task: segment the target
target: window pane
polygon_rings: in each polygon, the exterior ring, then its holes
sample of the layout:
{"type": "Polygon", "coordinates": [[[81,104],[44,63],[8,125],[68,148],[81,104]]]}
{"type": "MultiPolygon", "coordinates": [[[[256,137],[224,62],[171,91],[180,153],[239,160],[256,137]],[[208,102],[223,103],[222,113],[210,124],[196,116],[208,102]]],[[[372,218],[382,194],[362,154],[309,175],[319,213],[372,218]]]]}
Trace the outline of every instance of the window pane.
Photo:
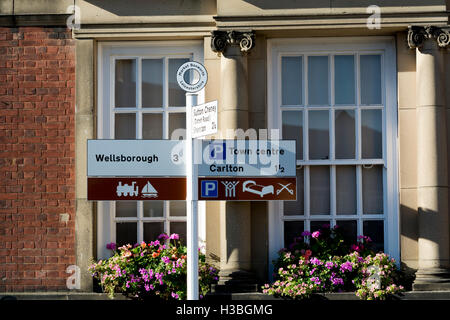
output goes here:
{"type": "Polygon", "coordinates": [[[162,201],[144,201],[144,217],[163,217],[164,214],[163,207],[164,202],[162,201]]]}
{"type": "Polygon", "coordinates": [[[374,221],[364,221],[363,224],[363,234],[370,237],[377,251],[384,251],[384,231],[383,222],[381,219],[380,221],[376,220],[374,221]]]}
{"type": "Polygon", "coordinates": [[[282,105],[302,105],[302,73],[303,75],[302,57],[282,57],[282,105]]]}
{"type": "Polygon", "coordinates": [[[330,176],[329,167],[325,166],[310,166],[310,211],[311,215],[323,214],[330,215],[330,176]]]}
{"type": "Polygon", "coordinates": [[[162,118],[163,120],[162,114],[156,113],[153,113],[149,114],[143,114],[143,127],[142,138],[145,139],[161,139],[163,138],[162,125],[162,118]]]}
{"type": "Polygon", "coordinates": [[[170,231],[172,234],[175,233],[179,235],[180,236],[180,240],[183,245],[187,244],[186,243],[187,236],[186,235],[187,231],[186,222],[171,222],[170,225],[170,231]]]}
{"type": "Polygon", "coordinates": [[[335,159],[355,159],[355,110],[335,110],[335,159]]]}
{"type": "Polygon", "coordinates": [[[183,135],[184,135],[185,131],[185,130],[181,131],[176,129],[185,129],[186,127],[186,117],[185,113],[170,113],[169,116],[169,137],[170,139],[174,139],[178,138],[183,135]],[[177,130],[175,136],[171,136],[175,130],[177,130]]]}
{"type": "Polygon", "coordinates": [[[131,244],[132,246],[137,243],[137,223],[116,223],[116,242],[118,246],[119,247],[127,244],[131,244]]]}
{"type": "Polygon", "coordinates": [[[304,213],[304,172],[303,168],[301,169],[296,169],[297,179],[296,185],[297,189],[297,200],[295,201],[284,201],[284,207],[283,212],[284,210],[284,215],[303,215],[304,213]]]}
{"type": "Polygon", "coordinates": [[[170,209],[170,216],[186,216],[186,201],[170,201],[169,207],[170,209]]]}
{"type": "Polygon", "coordinates": [[[303,159],[303,111],[283,111],[282,116],[282,127],[283,139],[290,140],[296,140],[296,159],[303,159]]]}
{"type": "Polygon", "coordinates": [[[300,237],[302,232],[304,231],[304,222],[302,221],[285,221],[284,224],[284,247],[287,248],[293,243],[295,238],[300,237]]]}
{"type": "Polygon", "coordinates": [[[118,114],[116,112],[115,117],[115,139],[135,139],[136,137],[136,114],[132,113],[118,114]]]}
{"type": "Polygon", "coordinates": [[[383,214],[383,166],[374,166],[371,168],[362,168],[362,176],[363,210],[363,214],[383,214]]]}
{"type": "Polygon", "coordinates": [[[338,220],[337,222],[336,220],[336,225],[341,229],[344,236],[344,240],[348,243],[355,243],[357,239],[357,221],[355,220],[338,220]]]}
{"type": "Polygon", "coordinates": [[[378,105],[382,104],[381,93],[381,55],[361,55],[360,58],[360,69],[361,91],[361,104],[366,105],[376,104],[378,105]]]}
{"type": "Polygon", "coordinates": [[[142,59],[142,107],[163,107],[163,59],[142,59]]]}
{"type": "Polygon", "coordinates": [[[124,107],[136,107],[136,61],[133,59],[129,59],[127,60],[116,60],[115,73],[115,108],[124,107]]]}
{"type": "Polygon", "coordinates": [[[158,236],[164,232],[164,223],[162,222],[148,222],[143,224],[143,229],[144,233],[143,238],[145,242],[149,242],[157,240],[158,236]]]}
{"type": "Polygon", "coordinates": [[[310,221],[310,230],[308,231],[312,232],[316,231],[320,229],[325,229],[326,227],[329,228],[330,222],[331,221],[327,221],[321,220],[323,221],[310,221]]]}
{"type": "Polygon", "coordinates": [[[361,120],[362,152],[362,158],[367,158],[371,159],[378,158],[382,158],[382,111],[378,109],[376,110],[361,110],[361,120]]]}
{"type": "Polygon", "coordinates": [[[354,55],[344,55],[340,56],[334,56],[335,72],[335,104],[355,104],[355,80],[354,59],[354,55]]]}
{"type": "Polygon", "coordinates": [[[137,217],[137,202],[133,201],[116,201],[116,217],[137,217]]]}
{"type": "Polygon", "coordinates": [[[328,56],[309,56],[308,59],[308,105],[329,105],[329,93],[328,60],[328,56]]]}
{"type": "Polygon", "coordinates": [[[336,214],[356,214],[356,167],[352,166],[336,166],[336,214]]]}
{"type": "Polygon", "coordinates": [[[329,159],[329,115],[328,111],[324,111],[309,111],[309,119],[308,123],[309,127],[309,159],[329,159]]]}
{"type": "Polygon", "coordinates": [[[186,104],[185,92],[178,85],[176,77],[176,73],[179,67],[190,59],[169,59],[169,106],[185,106],[186,104]]]}

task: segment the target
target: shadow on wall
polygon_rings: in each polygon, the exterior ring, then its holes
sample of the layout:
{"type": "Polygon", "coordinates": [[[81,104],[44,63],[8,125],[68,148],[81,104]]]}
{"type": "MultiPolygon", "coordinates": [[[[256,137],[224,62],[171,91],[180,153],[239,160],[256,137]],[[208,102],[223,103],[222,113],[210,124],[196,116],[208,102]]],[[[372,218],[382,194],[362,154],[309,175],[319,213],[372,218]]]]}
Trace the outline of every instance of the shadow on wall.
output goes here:
{"type": "Polygon", "coordinates": [[[400,207],[400,231],[401,235],[410,239],[414,241],[418,241],[419,232],[419,228],[418,221],[419,217],[417,209],[412,208],[402,205],[400,207]]]}
{"type": "Polygon", "coordinates": [[[444,5],[444,0],[428,0],[424,2],[423,0],[411,0],[403,1],[399,4],[399,0],[361,0],[357,1],[351,0],[321,0],[309,1],[287,0],[279,0],[275,1],[271,0],[242,0],[261,9],[301,9],[324,8],[365,8],[372,5],[377,5],[381,7],[415,6],[423,6],[444,5]]]}
{"type": "Polygon", "coordinates": [[[86,2],[119,16],[159,16],[172,15],[170,16],[179,15],[197,15],[201,14],[206,15],[215,15],[217,11],[216,8],[216,0],[172,0],[168,1],[152,0],[129,0],[125,1],[121,0],[85,0],[86,2]]]}

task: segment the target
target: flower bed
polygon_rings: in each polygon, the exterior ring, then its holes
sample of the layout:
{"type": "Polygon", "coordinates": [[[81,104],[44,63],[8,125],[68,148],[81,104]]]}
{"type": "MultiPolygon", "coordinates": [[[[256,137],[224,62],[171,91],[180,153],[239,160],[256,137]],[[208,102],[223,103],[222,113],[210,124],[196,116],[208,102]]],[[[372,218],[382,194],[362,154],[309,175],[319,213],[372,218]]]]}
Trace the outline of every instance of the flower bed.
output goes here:
{"type": "MultiPolygon", "coordinates": [[[[128,244],[117,249],[114,243],[108,244],[107,248],[113,251],[113,256],[107,260],[95,262],[88,268],[94,278],[98,279],[103,290],[112,298],[118,292],[132,298],[142,300],[157,297],[165,299],[175,299],[179,300],[186,299],[186,277],[187,273],[186,262],[186,247],[181,245],[177,234],[166,235],[162,233],[157,240],[149,243],[143,242],[134,246],[128,244]]],[[[199,290],[201,299],[210,289],[210,285],[218,280],[218,270],[209,265],[205,261],[205,255],[199,252],[199,290]]]]}
{"type": "Polygon", "coordinates": [[[370,238],[366,236],[359,236],[357,243],[347,244],[338,225],[331,230],[327,224],[320,229],[311,233],[306,231],[291,244],[289,248],[280,250],[278,260],[274,262],[277,273],[275,274],[276,280],[272,285],[266,284],[263,288],[264,293],[300,299],[309,297],[313,293],[335,292],[354,291],[359,298],[369,300],[379,300],[386,299],[390,295],[403,291],[403,286],[398,284],[400,274],[395,261],[386,254],[381,252],[377,253],[373,251],[370,238]]]}

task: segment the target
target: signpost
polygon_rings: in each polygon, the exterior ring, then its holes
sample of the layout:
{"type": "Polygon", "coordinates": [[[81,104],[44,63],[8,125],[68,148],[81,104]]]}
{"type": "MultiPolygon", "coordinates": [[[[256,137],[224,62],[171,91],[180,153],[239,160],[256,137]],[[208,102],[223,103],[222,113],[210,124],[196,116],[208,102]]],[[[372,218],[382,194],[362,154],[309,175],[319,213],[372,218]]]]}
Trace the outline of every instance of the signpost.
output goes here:
{"type": "Polygon", "coordinates": [[[194,144],[196,138],[217,133],[218,102],[214,101],[197,106],[197,92],[203,89],[207,82],[207,72],[202,64],[191,61],[182,65],[177,71],[177,80],[180,87],[186,91],[186,140],[88,140],[87,154],[88,200],[98,201],[149,200],[186,200],[187,230],[187,300],[199,300],[198,271],[198,200],[228,200],[237,201],[296,200],[296,168],[295,141],[283,140],[228,140],[198,141],[194,144]],[[185,77],[189,72],[198,72],[198,81],[194,83],[186,81],[185,77]],[[198,150],[194,150],[194,145],[199,145],[198,150]]]}
{"type": "Polygon", "coordinates": [[[186,91],[186,148],[185,159],[187,179],[186,184],[187,195],[186,199],[187,217],[187,300],[198,300],[199,296],[198,279],[198,217],[197,184],[197,168],[194,164],[193,158],[194,154],[193,149],[194,142],[193,127],[193,107],[197,105],[197,92],[203,89],[207,81],[207,73],[205,68],[201,63],[191,61],[181,65],[177,72],[177,81],[180,87],[186,91]],[[190,83],[185,80],[185,76],[186,72],[197,72],[199,79],[196,83],[190,83]]]}

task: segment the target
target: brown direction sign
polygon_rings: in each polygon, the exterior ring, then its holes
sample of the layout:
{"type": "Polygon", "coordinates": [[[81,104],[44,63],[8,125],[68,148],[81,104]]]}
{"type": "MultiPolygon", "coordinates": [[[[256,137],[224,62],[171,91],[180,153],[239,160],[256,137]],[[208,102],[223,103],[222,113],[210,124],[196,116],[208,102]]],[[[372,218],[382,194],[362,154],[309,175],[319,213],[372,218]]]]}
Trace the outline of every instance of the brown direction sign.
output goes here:
{"type": "Polygon", "coordinates": [[[88,200],[99,201],[135,200],[186,200],[186,177],[143,177],[135,178],[131,177],[121,178],[96,178],[88,177],[88,200]]]}
{"type": "Polygon", "coordinates": [[[203,177],[198,179],[198,200],[219,200],[244,201],[287,200],[296,200],[296,177],[289,178],[283,177],[203,177]]]}

